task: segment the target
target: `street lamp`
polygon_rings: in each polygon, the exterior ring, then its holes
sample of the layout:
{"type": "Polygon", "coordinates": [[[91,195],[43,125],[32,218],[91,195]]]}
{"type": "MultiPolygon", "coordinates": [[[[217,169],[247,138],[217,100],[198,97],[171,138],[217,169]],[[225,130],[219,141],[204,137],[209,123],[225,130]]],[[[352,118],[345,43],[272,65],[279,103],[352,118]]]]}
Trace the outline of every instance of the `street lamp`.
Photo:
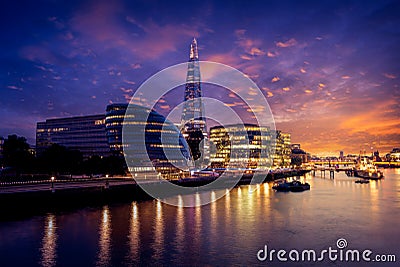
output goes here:
{"type": "Polygon", "coordinates": [[[53,193],[54,191],[54,182],[55,178],[53,175],[51,178],[51,189],[53,193]]]}

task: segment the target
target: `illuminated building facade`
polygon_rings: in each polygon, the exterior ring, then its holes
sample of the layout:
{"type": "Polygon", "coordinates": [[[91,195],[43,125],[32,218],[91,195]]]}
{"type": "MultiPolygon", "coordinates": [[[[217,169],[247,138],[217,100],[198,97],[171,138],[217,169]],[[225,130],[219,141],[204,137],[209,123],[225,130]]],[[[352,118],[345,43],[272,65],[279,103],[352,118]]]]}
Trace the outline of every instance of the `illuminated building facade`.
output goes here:
{"type": "Polygon", "coordinates": [[[251,124],[236,124],[234,125],[220,126],[212,127],[210,130],[210,142],[213,148],[210,152],[210,160],[212,168],[262,168],[268,166],[271,160],[268,156],[270,153],[261,153],[262,150],[267,151],[269,150],[271,141],[271,131],[266,127],[261,127],[251,124]]]}
{"type": "Polygon", "coordinates": [[[395,161],[400,162],[400,148],[393,148],[391,152],[386,155],[386,160],[389,161],[395,161]]]}
{"type": "Polygon", "coordinates": [[[96,155],[101,156],[106,156],[110,155],[110,149],[106,138],[105,119],[105,114],[100,115],[93,115],[65,118],[53,119],[49,119],[44,122],[38,122],[36,132],[36,152],[39,156],[48,148],[53,144],[58,144],[66,147],[72,150],[79,150],[85,158],[96,155]]]}
{"type": "Polygon", "coordinates": [[[126,111],[128,104],[111,104],[107,106],[106,111],[105,123],[107,140],[110,148],[111,153],[115,155],[122,155],[123,151],[122,144],[122,131],[123,123],[126,111]]]}
{"type": "Polygon", "coordinates": [[[165,117],[154,111],[141,106],[131,104],[128,108],[126,114],[123,131],[124,137],[124,145],[123,149],[129,170],[134,177],[138,176],[142,178],[144,177],[151,178],[155,175],[160,175],[164,179],[177,179],[188,175],[188,161],[190,157],[189,150],[184,138],[177,127],[173,123],[168,121],[165,117]],[[143,137],[146,142],[143,144],[143,137]]]}
{"type": "Polygon", "coordinates": [[[273,166],[280,167],[286,167],[291,165],[291,137],[289,133],[284,133],[280,131],[276,131],[275,142],[275,153],[273,157],[273,166]]]}
{"type": "Polygon", "coordinates": [[[184,103],[181,121],[181,131],[185,138],[190,148],[192,158],[194,161],[196,167],[205,167],[204,164],[207,165],[209,160],[208,155],[208,140],[206,122],[204,115],[204,106],[201,98],[202,96],[200,70],[198,51],[196,38],[191,43],[190,51],[184,97],[184,103]]]}

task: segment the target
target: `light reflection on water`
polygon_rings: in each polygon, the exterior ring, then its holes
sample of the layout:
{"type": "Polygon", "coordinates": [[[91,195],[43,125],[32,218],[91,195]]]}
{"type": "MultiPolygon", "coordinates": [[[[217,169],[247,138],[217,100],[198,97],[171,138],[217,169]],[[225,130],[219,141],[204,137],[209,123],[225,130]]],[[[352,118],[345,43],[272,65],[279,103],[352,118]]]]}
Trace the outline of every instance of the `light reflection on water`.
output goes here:
{"type": "MultiPolygon", "coordinates": [[[[396,254],[400,257],[398,243],[400,232],[394,224],[400,220],[400,169],[397,170],[385,170],[385,178],[381,181],[372,181],[368,184],[355,184],[355,178],[348,178],[342,173],[335,174],[335,179],[312,177],[310,175],[301,179],[310,183],[312,190],[299,193],[274,192],[271,183],[239,187],[227,192],[226,196],[205,206],[193,207],[184,207],[184,203],[200,203],[200,200],[217,198],[220,191],[205,192],[177,197],[178,207],[170,206],[157,200],[108,205],[101,208],[93,208],[62,215],[62,219],[57,215],[51,214],[44,216],[42,220],[26,220],[32,224],[41,223],[42,234],[36,251],[40,250],[40,266],[64,265],[59,261],[68,255],[69,247],[75,245],[64,241],[66,236],[72,233],[92,243],[82,255],[87,257],[86,262],[92,260],[96,266],[177,265],[258,265],[256,254],[266,243],[271,249],[288,248],[319,249],[334,245],[338,238],[345,238],[351,248],[371,249],[373,251],[396,254]],[[83,216],[87,216],[98,225],[82,224],[82,228],[63,231],[63,225],[68,219],[72,225],[80,225],[77,220],[83,216]],[[90,231],[94,227],[98,232],[90,231]]],[[[5,244],[0,241],[0,253],[2,246],[12,247],[17,252],[20,245],[10,242],[5,244]]],[[[35,243],[35,234],[24,238],[29,242],[35,243]]],[[[0,222],[0,237],[8,234],[2,230],[0,222]]],[[[7,228],[9,232],[19,233],[13,229],[7,228]]],[[[76,259],[76,266],[84,266],[76,259]]],[[[335,262],[330,266],[341,266],[335,262]]],[[[5,263],[9,255],[5,255],[5,263]]]]}
{"type": "Polygon", "coordinates": [[[111,261],[111,231],[112,233],[111,215],[108,206],[104,206],[102,212],[102,214],[99,227],[99,248],[97,258],[96,266],[109,266],[111,261]]]}
{"type": "Polygon", "coordinates": [[[56,222],[56,218],[54,214],[47,214],[45,220],[45,225],[43,235],[41,251],[41,265],[45,267],[51,267],[56,265],[57,251],[57,238],[56,227],[57,229],[56,222]]]}
{"type": "Polygon", "coordinates": [[[180,198],[178,203],[181,204],[177,207],[176,214],[176,221],[175,219],[176,225],[176,229],[175,233],[176,239],[175,237],[174,244],[175,248],[178,255],[183,255],[185,251],[185,214],[183,205],[183,201],[181,196],[178,197],[180,198]]]}
{"type": "Polygon", "coordinates": [[[128,248],[128,253],[126,257],[126,262],[127,266],[133,266],[133,263],[141,261],[140,260],[140,227],[139,214],[138,207],[136,202],[132,202],[131,207],[130,222],[129,227],[128,244],[129,250],[128,248]]]}
{"type": "Polygon", "coordinates": [[[161,201],[157,200],[155,200],[156,208],[156,216],[154,219],[154,228],[153,243],[151,247],[152,247],[153,253],[152,257],[156,262],[160,260],[162,258],[164,251],[164,228],[165,226],[163,214],[163,205],[161,201]]]}

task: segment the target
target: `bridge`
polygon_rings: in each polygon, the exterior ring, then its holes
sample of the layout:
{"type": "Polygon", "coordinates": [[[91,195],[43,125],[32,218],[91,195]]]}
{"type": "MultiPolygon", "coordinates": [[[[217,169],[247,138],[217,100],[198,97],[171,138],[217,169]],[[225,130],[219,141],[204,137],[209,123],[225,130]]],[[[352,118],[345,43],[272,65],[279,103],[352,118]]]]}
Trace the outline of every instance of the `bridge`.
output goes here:
{"type": "Polygon", "coordinates": [[[354,163],[352,166],[353,167],[334,167],[318,166],[314,166],[314,167],[311,171],[313,177],[315,177],[317,172],[320,172],[321,174],[321,178],[326,178],[326,173],[329,172],[329,178],[334,180],[335,172],[345,171],[343,172],[349,172],[353,171],[354,167],[354,163]]]}

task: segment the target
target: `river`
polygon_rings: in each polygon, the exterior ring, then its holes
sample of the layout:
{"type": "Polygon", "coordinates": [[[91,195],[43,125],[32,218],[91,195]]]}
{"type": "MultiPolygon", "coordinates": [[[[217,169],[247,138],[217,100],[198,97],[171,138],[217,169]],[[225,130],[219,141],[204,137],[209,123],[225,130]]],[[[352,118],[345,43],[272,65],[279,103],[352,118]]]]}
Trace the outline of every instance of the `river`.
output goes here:
{"type": "MultiPolygon", "coordinates": [[[[372,263],[373,266],[396,266],[400,260],[400,169],[384,169],[385,178],[380,181],[372,181],[368,184],[355,184],[355,179],[346,177],[344,173],[335,173],[335,179],[308,176],[304,178],[311,186],[311,190],[298,193],[274,192],[271,182],[253,187],[248,185],[235,188],[224,197],[205,206],[189,208],[171,206],[155,200],[151,200],[128,203],[115,203],[103,206],[96,206],[45,214],[14,221],[0,221],[0,266],[136,266],[141,265],[172,266],[230,266],[234,265],[285,266],[341,266],[348,264],[355,266],[372,265],[362,259],[358,262],[343,262],[338,258],[332,261],[326,253],[322,261],[302,259],[294,263],[288,256],[291,250],[298,250],[300,257],[303,250],[314,250],[319,258],[321,251],[330,247],[346,252],[346,249],[371,250],[369,258],[375,260],[375,255],[395,255],[397,262],[372,263]],[[278,259],[276,254],[264,261],[258,259],[257,254],[263,258],[266,245],[269,257],[272,250],[286,250],[285,257],[278,259]],[[338,247],[337,242],[340,238],[348,246],[338,247]]],[[[199,194],[191,196],[196,200],[204,196],[199,194]]],[[[291,253],[295,261],[297,253],[291,253]]]]}

